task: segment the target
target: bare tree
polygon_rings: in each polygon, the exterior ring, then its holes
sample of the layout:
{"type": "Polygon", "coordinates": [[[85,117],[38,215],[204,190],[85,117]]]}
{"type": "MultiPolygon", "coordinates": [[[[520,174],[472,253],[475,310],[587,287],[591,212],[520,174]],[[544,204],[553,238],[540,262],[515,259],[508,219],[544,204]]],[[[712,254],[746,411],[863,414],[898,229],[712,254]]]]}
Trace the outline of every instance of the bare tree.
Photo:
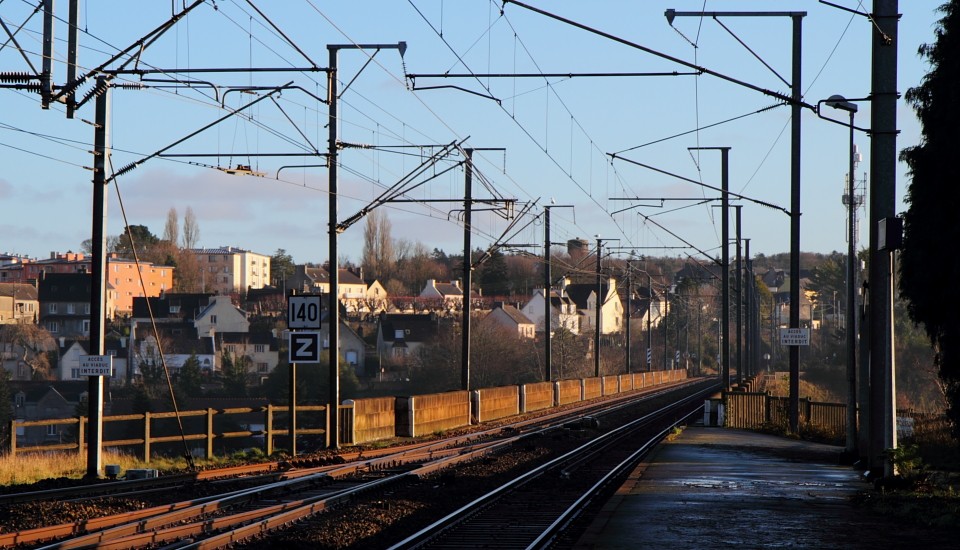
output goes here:
{"type": "Polygon", "coordinates": [[[168,212],[162,240],[166,241],[175,245],[179,242],[179,220],[176,208],[171,207],[168,212]]]}
{"type": "Polygon", "coordinates": [[[183,244],[183,248],[187,249],[191,249],[195,248],[199,240],[200,230],[192,208],[188,206],[184,217],[182,238],[183,244]]]}
{"type": "Polygon", "coordinates": [[[374,210],[367,214],[364,235],[364,243],[361,264],[370,275],[379,279],[386,279],[391,275],[397,256],[391,234],[392,225],[385,213],[380,210],[374,210]]]}

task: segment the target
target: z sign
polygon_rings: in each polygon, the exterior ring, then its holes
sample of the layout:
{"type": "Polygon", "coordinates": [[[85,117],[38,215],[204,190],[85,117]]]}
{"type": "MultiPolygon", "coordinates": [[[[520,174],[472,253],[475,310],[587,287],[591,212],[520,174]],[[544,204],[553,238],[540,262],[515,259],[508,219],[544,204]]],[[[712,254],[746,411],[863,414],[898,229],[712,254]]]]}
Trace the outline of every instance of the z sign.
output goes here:
{"type": "Polygon", "coordinates": [[[291,329],[318,329],[321,327],[320,318],[320,295],[298,295],[288,297],[288,317],[287,326],[291,329]]]}
{"type": "Polygon", "coordinates": [[[289,363],[320,363],[320,332],[289,332],[289,363]]]}

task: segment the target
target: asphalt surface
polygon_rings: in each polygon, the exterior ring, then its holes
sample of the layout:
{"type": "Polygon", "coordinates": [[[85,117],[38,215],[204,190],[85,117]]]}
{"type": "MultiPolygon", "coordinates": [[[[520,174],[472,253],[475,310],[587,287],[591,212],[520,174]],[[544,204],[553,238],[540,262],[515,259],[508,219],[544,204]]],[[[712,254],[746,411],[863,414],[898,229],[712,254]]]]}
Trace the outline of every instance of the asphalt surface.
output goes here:
{"type": "Polygon", "coordinates": [[[860,492],[873,490],[851,467],[838,465],[842,448],[742,430],[696,426],[686,428],[678,438],[660,445],[646,462],[640,465],[606,505],[579,542],[576,548],[666,548],[843,548],[960,548],[960,541],[948,533],[892,520],[856,506],[853,498],[860,492]]]}

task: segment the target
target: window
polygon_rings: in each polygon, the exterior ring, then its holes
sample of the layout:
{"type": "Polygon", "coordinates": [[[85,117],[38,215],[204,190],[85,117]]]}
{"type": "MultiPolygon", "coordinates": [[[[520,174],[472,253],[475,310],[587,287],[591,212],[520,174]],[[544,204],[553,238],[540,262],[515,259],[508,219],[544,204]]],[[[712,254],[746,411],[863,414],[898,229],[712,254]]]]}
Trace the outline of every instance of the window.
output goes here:
{"type": "Polygon", "coordinates": [[[85,303],[84,306],[84,314],[88,314],[89,315],[91,310],[90,309],[90,305],[89,303],[85,303]]]}
{"type": "Polygon", "coordinates": [[[223,271],[223,273],[230,273],[229,266],[224,266],[223,271]]]}
{"type": "Polygon", "coordinates": [[[66,313],[69,314],[74,314],[75,312],[75,305],[71,303],[70,303],[66,305],[66,313]]]}
{"type": "Polygon", "coordinates": [[[21,392],[22,393],[17,393],[15,397],[15,406],[18,407],[23,407],[25,403],[25,394],[21,392]]]}
{"type": "Polygon", "coordinates": [[[229,284],[229,278],[228,276],[224,276],[223,279],[223,283],[227,284],[228,282],[229,284]]]}
{"type": "Polygon", "coordinates": [[[48,306],[48,313],[53,314],[59,313],[58,312],[58,304],[54,303],[50,303],[48,306]]]}
{"type": "Polygon", "coordinates": [[[393,349],[393,356],[396,358],[402,358],[406,356],[406,348],[399,348],[399,347],[393,349]]]}
{"type": "Polygon", "coordinates": [[[264,374],[269,373],[269,365],[266,363],[257,363],[257,372],[261,374],[264,374]]]}
{"type": "Polygon", "coordinates": [[[47,321],[46,326],[47,330],[52,333],[56,333],[59,332],[59,323],[55,321],[47,321]]]}
{"type": "Polygon", "coordinates": [[[90,320],[86,319],[82,321],[82,331],[85,335],[89,335],[90,329],[90,320]]]}
{"type": "Polygon", "coordinates": [[[109,350],[107,350],[107,355],[112,356],[117,356],[117,350],[113,349],[109,350]]]}
{"type": "Polygon", "coordinates": [[[216,324],[217,322],[217,316],[215,315],[210,315],[210,323],[212,324],[216,324]]]}
{"type": "Polygon", "coordinates": [[[266,345],[262,344],[255,344],[254,347],[254,351],[257,353],[262,353],[266,351],[266,345]]]}
{"type": "Polygon", "coordinates": [[[49,425],[47,426],[46,435],[49,437],[56,437],[58,434],[58,426],[56,425],[49,425]]]}
{"type": "Polygon", "coordinates": [[[78,379],[79,377],[79,369],[77,368],[71,368],[71,378],[74,379],[78,379]]]}
{"type": "Polygon", "coordinates": [[[211,262],[216,262],[217,257],[214,255],[209,255],[208,257],[208,261],[211,262]]]}

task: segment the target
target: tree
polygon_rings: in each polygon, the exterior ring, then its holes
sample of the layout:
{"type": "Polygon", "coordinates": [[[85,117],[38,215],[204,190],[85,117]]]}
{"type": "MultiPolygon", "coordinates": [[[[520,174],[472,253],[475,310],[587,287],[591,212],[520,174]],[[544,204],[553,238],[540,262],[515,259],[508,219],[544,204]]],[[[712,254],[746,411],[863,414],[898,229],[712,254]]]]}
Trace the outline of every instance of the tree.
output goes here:
{"type": "Polygon", "coordinates": [[[270,271],[275,286],[282,287],[287,278],[291,276],[295,271],[295,264],[291,255],[287,254],[286,250],[279,247],[271,257],[270,271]]]}
{"type": "Polygon", "coordinates": [[[202,372],[200,363],[195,354],[192,354],[184,363],[180,370],[177,383],[181,390],[188,396],[193,397],[201,395],[202,372]]]}
{"type": "Polygon", "coordinates": [[[382,210],[373,210],[367,214],[364,232],[364,242],[361,263],[363,269],[373,277],[383,280],[391,276],[396,259],[393,240],[391,236],[391,223],[382,210]]]}
{"type": "Polygon", "coordinates": [[[494,250],[482,265],[479,279],[480,284],[485,296],[495,296],[504,297],[509,295],[512,291],[510,283],[508,267],[503,253],[498,250],[494,250]]]}
{"type": "Polygon", "coordinates": [[[150,255],[151,249],[159,242],[159,238],[152,233],[146,225],[133,225],[127,227],[127,230],[119,237],[119,241],[116,248],[116,252],[124,256],[133,258],[134,249],[141,258],[142,258],[150,255]]]}
{"type": "Polygon", "coordinates": [[[172,206],[168,212],[163,236],[163,240],[176,245],[179,243],[179,223],[177,210],[172,206]]]}
{"type": "Polygon", "coordinates": [[[188,206],[184,218],[182,236],[182,248],[189,250],[195,248],[199,240],[200,230],[192,208],[188,206]]]}
{"type": "Polygon", "coordinates": [[[923,326],[935,351],[935,362],[948,403],[948,415],[953,422],[954,433],[960,438],[960,319],[954,313],[952,305],[960,303],[960,290],[956,284],[960,269],[960,256],[944,253],[943,244],[954,242],[960,235],[960,228],[955,221],[955,206],[960,198],[960,189],[955,184],[960,173],[955,158],[957,129],[960,125],[960,89],[956,67],[960,61],[960,0],[951,0],[937,9],[944,14],[935,32],[937,42],[920,46],[918,52],[931,66],[919,86],[908,89],[905,99],[914,109],[921,124],[921,143],[903,150],[900,158],[908,164],[910,180],[905,200],[909,207],[904,215],[904,239],[900,265],[900,292],[909,302],[908,310],[911,318],[923,326]]]}
{"type": "Polygon", "coordinates": [[[227,352],[223,352],[221,360],[221,368],[225,394],[231,397],[244,397],[247,393],[247,367],[250,361],[249,357],[244,355],[234,356],[227,352]]]}

